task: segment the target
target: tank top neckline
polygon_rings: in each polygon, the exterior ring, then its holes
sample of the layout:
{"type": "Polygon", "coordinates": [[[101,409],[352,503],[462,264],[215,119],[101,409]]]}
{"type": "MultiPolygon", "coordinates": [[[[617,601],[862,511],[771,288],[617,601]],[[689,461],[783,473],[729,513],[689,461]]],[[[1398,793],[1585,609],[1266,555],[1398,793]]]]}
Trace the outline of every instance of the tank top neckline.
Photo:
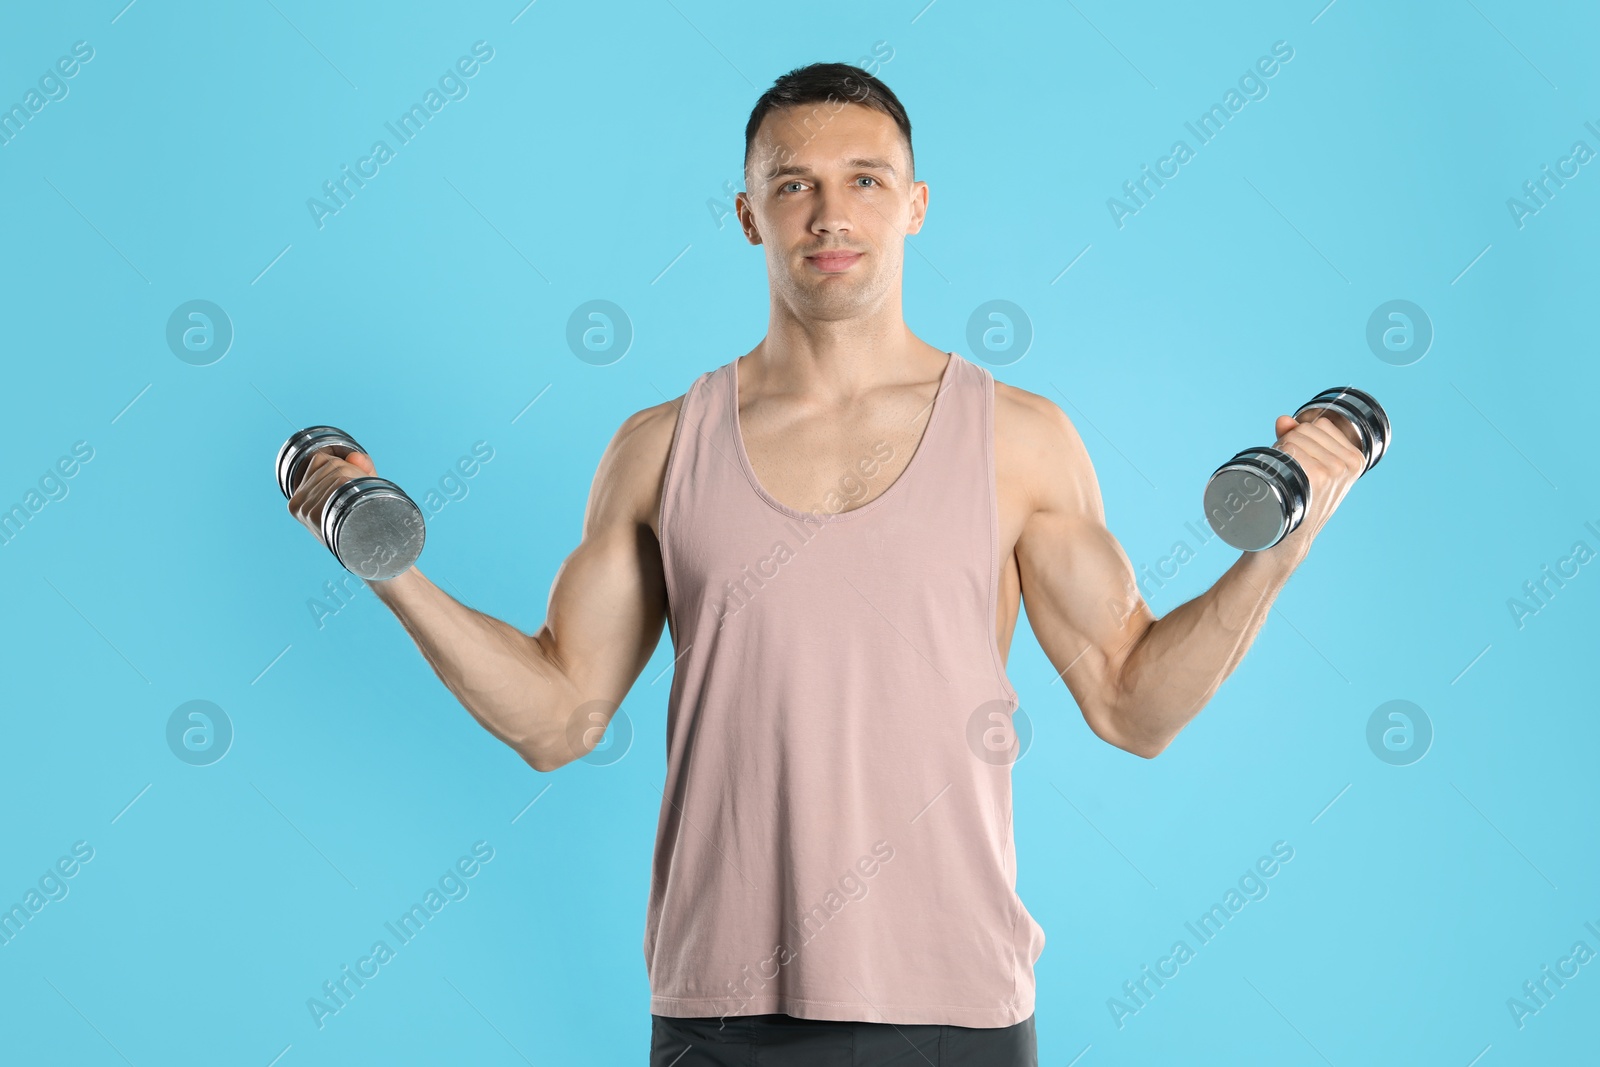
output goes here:
{"type": "Polygon", "coordinates": [[[952,381],[958,354],[948,350],[948,359],[939,381],[927,422],[910,459],[897,478],[881,493],[860,507],[834,513],[802,511],[780,502],[760,483],[744,445],[738,400],[738,357],[731,361],[728,405],[735,451],[744,474],[755,494],[766,503],[785,515],[806,522],[841,522],[872,510],[882,501],[898,490],[917,466],[923,454],[929,450],[928,441],[935,428],[935,421],[944,405],[941,401],[952,381]]]}

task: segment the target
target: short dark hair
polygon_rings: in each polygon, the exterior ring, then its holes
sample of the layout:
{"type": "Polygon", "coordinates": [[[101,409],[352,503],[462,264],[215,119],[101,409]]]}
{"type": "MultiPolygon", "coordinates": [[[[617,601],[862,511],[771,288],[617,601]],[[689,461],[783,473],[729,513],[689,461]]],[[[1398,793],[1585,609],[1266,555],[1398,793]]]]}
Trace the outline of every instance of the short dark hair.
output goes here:
{"type": "Polygon", "coordinates": [[[890,116],[901,131],[912,172],[909,180],[914,180],[914,159],[911,124],[903,106],[886,84],[860,67],[840,62],[816,63],[794,69],[780,76],[755,104],[745,130],[745,168],[749,168],[752,146],[760,125],[768,113],[781,108],[839,100],[872,108],[890,116]]]}

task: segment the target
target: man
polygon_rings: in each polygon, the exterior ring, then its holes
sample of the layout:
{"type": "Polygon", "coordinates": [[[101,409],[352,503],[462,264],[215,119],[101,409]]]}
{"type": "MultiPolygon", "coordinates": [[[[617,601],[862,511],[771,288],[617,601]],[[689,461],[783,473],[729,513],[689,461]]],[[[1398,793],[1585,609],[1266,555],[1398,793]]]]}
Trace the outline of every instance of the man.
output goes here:
{"type": "MultiPolygon", "coordinates": [[[[1208,591],[1157,620],[1142,600],[1128,559],[1106,527],[1095,474],[1080,438],[1060,408],[914,336],[901,316],[904,242],[926,219],[928,185],[915,180],[909,121],[893,92],[860,68],[830,62],[786,73],[757,102],[746,130],[746,188],[735,204],[747,240],[765,249],[771,301],[768,333],[748,354],[698,376],[683,396],[629,416],[598,462],[580,543],[556,574],[544,625],[532,635],[457,603],[414,569],[374,587],[466,710],[537,770],[549,772],[587,753],[655,650],[665,620],[677,655],[667,717],[667,761],[644,943],[652,994],[652,1067],[745,1064],[1036,1065],[1033,968],[1045,939],[1014,890],[1008,725],[1019,701],[1003,670],[1019,604],[1095,735],[1145,759],[1159,754],[1237,666],[1280,590],[1364,466],[1353,436],[1336,420],[1277,419],[1278,444],[1308,472],[1312,504],[1299,527],[1270,550],[1244,554],[1208,591]]],[[[288,507],[314,533],[333,489],[374,466],[361,454],[344,461],[319,456],[288,507]]]]}

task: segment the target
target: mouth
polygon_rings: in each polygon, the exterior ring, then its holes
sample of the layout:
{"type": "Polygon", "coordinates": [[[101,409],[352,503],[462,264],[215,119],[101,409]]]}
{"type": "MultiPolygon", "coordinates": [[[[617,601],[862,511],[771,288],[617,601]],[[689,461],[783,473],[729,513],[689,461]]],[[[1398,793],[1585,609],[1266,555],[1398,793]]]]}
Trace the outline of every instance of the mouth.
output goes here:
{"type": "Polygon", "coordinates": [[[862,257],[862,253],[843,251],[829,251],[806,257],[807,261],[814,265],[818,270],[828,273],[837,273],[848,269],[862,257]]]}

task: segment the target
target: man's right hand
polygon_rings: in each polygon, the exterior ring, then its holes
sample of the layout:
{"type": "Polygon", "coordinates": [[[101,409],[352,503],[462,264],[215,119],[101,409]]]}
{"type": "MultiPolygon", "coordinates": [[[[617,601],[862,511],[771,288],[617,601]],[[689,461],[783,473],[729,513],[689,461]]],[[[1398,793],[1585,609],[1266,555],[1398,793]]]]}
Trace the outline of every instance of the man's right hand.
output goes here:
{"type": "Polygon", "coordinates": [[[343,460],[325,451],[321,451],[311,456],[296,488],[288,500],[288,511],[322,543],[321,522],[326,505],[338,488],[354,478],[375,474],[375,467],[370,457],[364,453],[354,452],[343,460]]]}

